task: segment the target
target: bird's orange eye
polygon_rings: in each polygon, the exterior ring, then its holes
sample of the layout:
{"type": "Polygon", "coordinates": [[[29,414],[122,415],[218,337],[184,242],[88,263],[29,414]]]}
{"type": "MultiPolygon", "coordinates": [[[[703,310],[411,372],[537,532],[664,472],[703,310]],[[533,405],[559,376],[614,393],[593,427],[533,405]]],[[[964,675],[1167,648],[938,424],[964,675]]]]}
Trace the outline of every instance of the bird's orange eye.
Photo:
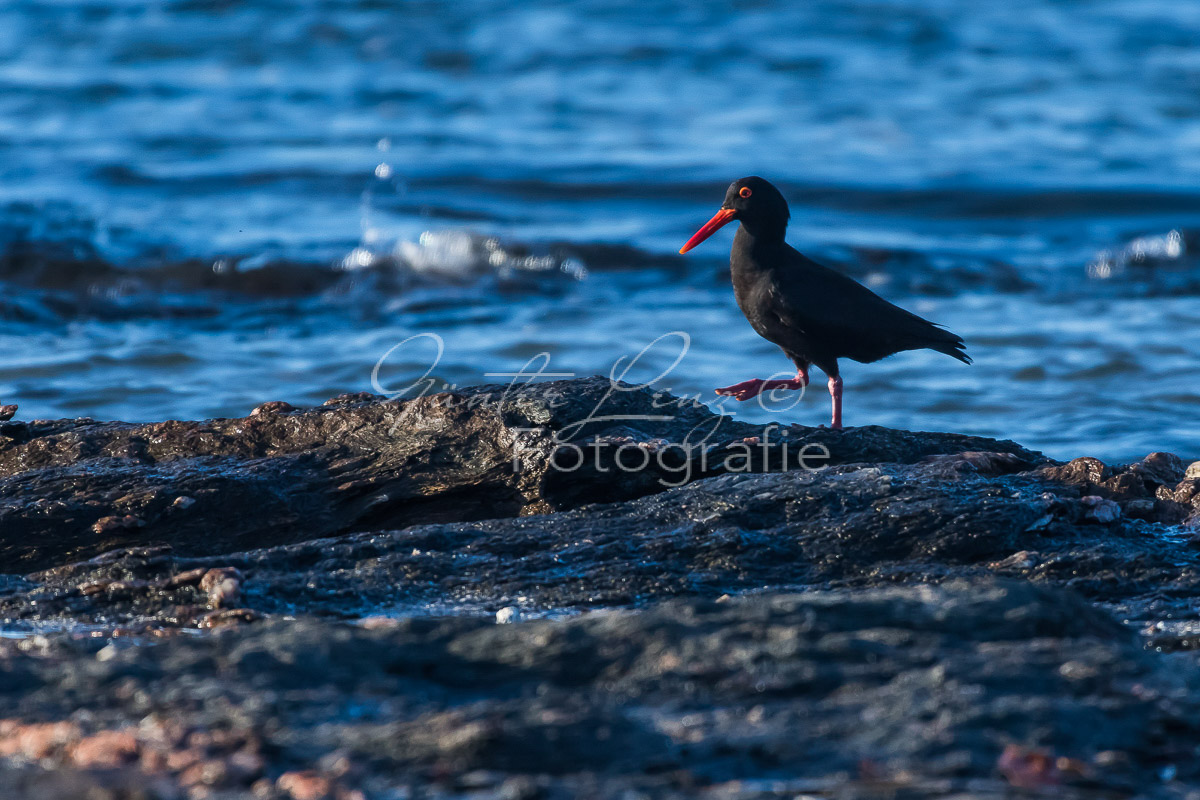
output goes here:
{"type": "Polygon", "coordinates": [[[739,191],[739,195],[743,198],[749,198],[752,194],[752,190],[748,187],[742,187],[739,191]]]}

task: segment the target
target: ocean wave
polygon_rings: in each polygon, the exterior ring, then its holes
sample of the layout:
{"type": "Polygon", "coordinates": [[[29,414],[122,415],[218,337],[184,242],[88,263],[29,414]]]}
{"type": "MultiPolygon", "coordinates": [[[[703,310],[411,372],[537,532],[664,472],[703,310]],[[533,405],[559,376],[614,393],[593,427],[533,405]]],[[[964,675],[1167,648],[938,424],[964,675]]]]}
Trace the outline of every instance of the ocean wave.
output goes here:
{"type": "Polygon", "coordinates": [[[318,297],[344,303],[368,303],[422,289],[474,287],[509,292],[538,292],[583,280],[589,271],[581,260],[558,247],[537,247],[461,231],[429,231],[413,241],[400,240],[389,245],[359,245],[336,262],[287,259],[271,254],[185,258],[127,264],[107,260],[87,239],[8,241],[0,250],[0,319],[30,322],[77,318],[115,319],[137,317],[169,318],[216,315],[224,298],[240,298],[250,301],[287,301],[318,297]]]}
{"type": "Polygon", "coordinates": [[[1167,295],[1183,295],[1200,294],[1200,231],[1187,229],[1173,229],[1163,233],[1149,233],[1136,236],[1119,246],[1100,251],[1086,266],[1086,274],[1092,281],[1124,285],[1144,294],[1167,295]]]}
{"type": "MultiPolygon", "coordinates": [[[[481,297],[489,292],[559,293],[597,273],[646,272],[667,287],[728,282],[728,259],[722,249],[685,258],[623,243],[559,241],[524,242],[459,228],[432,228],[414,237],[391,237],[371,228],[357,245],[347,245],[340,258],[298,259],[277,251],[200,257],[180,256],[168,247],[121,248],[112,245],[112,237],[67,206],[50,209],[32,206],[0,216],[0,283],[8,287],[0,304],[0,319],[32,322],[72,318],[201,317],[216,314],[224,297],[280,303],[321,297],[333,304],[358,305],[392,301],[420,290],[426,303],[429,291],[470,289],[481,297]]],[[[1128,237],[1125,243],[1100,251],[1083,266],[1025,259],[1019,263],[979,252],[827,243],[805,249],[812,257],[851,276],[885,296],[952,296],[973,292],[1038,292],[1045,296],[1078,295],[1103,297],[1115,292],[1149,295],[1200,295],[1200,231],[1180,228],[1128,237]]]]}

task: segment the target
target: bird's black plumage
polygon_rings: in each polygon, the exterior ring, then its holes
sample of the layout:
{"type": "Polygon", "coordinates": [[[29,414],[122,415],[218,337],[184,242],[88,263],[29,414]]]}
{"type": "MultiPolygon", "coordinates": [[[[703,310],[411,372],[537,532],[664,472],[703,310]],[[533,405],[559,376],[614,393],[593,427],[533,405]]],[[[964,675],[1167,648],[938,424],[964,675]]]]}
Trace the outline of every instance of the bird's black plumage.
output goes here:
{"type": "MultiPolygon", "coordinates": [[[[814,364],[829,376],[831,392],[835,392],[835,424],[840,425],[840,384],[838,358],[870,363],[904,350],[931,349],[971,364],[961,337],[882,298],[844,274],[810,260],[784,241],[789,215],[788,204],[777,188],[761,177],[747,177],[732,183],[728,190],[721,210],[680,252],[684,252],[733,219],[741,222],[731,250],[731,269],[736,301],[756,332],[779,347],[790,357],[807,385],[807,367],[814,364]]],[[[719,391],[743,398],[738,392],[719,391]]]]}

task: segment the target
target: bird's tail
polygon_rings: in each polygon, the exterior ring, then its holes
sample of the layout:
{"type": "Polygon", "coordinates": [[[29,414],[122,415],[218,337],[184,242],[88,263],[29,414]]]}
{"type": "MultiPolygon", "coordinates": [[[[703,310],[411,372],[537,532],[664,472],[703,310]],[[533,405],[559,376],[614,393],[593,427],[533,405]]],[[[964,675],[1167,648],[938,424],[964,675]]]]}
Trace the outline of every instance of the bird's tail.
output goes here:
{"type": "Polygon", "coordinates": [[[962,337],[937,323],[925,319],[904,310],[906,324],[903,326],[908,345],[905,349],[929,349],[946,354],[968,365],[972,364],[972,359],[965,351],[965,344],[962,337]]]}
{"type": "Polygon", "coordinates": [[[947,330],[938,328],[938,333],[942,335],[925,345],[929,349],[937,351],[953,357],[968,365],[972,364],[973,360],[965,351],[965,343],[961,337],[947,330]]]}

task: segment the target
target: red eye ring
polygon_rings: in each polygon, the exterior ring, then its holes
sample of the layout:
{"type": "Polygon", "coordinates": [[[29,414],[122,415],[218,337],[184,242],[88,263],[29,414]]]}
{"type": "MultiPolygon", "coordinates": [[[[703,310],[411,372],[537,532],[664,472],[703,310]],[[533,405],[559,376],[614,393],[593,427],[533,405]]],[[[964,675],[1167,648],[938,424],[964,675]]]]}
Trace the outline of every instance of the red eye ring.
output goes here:
{"type": "Polygon", "coordinates": [[[745,186],[739,190],[739,195],[743,198],[748,198],[752,195],[752,191],[749,187],[745,186]]]}

